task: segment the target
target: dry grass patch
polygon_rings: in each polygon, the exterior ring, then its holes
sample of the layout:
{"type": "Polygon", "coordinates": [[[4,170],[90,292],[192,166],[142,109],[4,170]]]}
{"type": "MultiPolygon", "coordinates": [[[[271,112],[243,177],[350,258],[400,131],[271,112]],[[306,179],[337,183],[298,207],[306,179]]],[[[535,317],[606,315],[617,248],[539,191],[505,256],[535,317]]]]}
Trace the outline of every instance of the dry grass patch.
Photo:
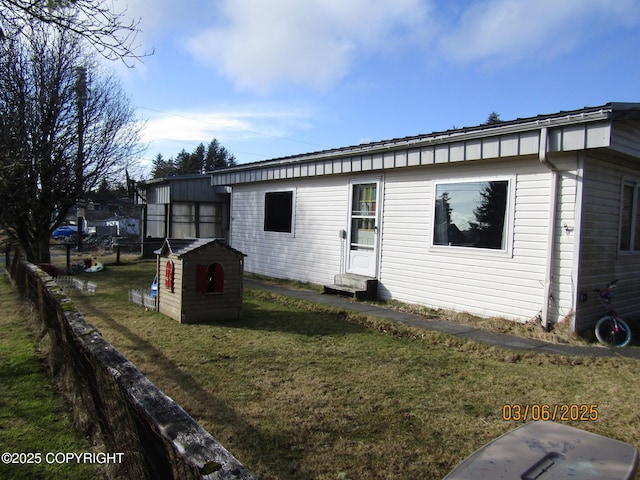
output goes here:
{"type": "Polygon", "coordinates": [[[582,337],[572,330],[570,318],[566,318],[552,326],[551,331],[546,331],[537,317],[521,323],[497,317],[484,318],[463,312],[459,312],[443,309],[433,309],[417,305],[413,305],[395,301],[390,302],[375,302],[378,304],[395,310],[418,314],[430,319],[440,319],[472,326],[476,328],[500,333],[535,339],[558,344],[585,345],[592,344],[595,339],[594,335],[582,337]]]}
{"type": "Polygon", "coordinates": [[[599,419],[594,422],[573,422],[573,426],[640,445],[640,415],[635,407],[640,388],[632,379],[636,374],[638,362],[627,359],[568,357],[510,351],[438,333],[395,325],[388,321],[255,290],[246,290],[244,315],[241,321],[200,325],[182,325],[169,318],[127,303],[128,288],[148,288],[154,275],[155,261],[113,266],[93,277],[99,284],[98,295],[75,298],[80,309],[112,343],[262,479],[389,479],[406,478],[439,479],[474,450],[519,424],[502,420],[503,404],[598,404],[599,419]]]}

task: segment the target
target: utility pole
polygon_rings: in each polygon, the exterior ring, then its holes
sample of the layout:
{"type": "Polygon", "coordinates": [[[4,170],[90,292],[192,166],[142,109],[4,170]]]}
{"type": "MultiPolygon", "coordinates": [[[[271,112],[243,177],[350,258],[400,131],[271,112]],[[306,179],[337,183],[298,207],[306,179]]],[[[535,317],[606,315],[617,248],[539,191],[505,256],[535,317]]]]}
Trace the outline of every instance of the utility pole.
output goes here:
{"type": "MultiPolygon", "coordinates": [[[[77,126],[78,144],[78,148],[75,166],[75,170],[76,192],[79,192],[79,198],[83,194],[83,174],[84,152],[84,108],[86,103],[87,89],[86,79],[87,75],[86,67],[80,66],[76,68],[76,82],[75,86],[76,96],[78,122],[77,126]]],[[[84,219],[79,206],[78,205],[77,220],[77,245],[78,251],[82,251],[82,239],[84,219]]],[[[79,203],[84,200],[81,198],[75,199],[79,203]]]]}

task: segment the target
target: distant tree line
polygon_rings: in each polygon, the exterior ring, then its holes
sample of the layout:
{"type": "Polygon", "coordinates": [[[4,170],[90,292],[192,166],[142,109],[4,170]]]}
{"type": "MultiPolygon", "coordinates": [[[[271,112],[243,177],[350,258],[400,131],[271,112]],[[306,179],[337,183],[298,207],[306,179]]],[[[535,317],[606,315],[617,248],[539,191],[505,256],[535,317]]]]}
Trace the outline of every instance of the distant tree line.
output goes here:
{"type": "Polygon", "coordinates": [[[153,178],[161,178],[170,176],[194,174],[201,174],[217,169],[236,165],[237,163],[234,155],[233,155],[214,138],[206,148],[202,142],[190,153],[184,149],[176,155],[175,159],[172,157],[167,160],[159,153],[153,161],[151,176],[153,178]]]}

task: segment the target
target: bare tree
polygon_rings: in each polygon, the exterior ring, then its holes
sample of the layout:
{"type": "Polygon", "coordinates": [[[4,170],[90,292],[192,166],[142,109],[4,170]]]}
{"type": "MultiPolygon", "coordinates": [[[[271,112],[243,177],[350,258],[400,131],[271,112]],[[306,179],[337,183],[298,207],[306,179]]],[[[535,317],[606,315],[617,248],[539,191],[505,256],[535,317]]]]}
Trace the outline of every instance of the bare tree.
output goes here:
{"type": "Polygon", "coordinates": [[[128,66],[132,66],[134,61],[148,55],[136,53],[140,46],[135,44],[136,38],[140,30],[140,19],[128,19],[125,9],[120,11],[114,10],[114,2],[109,0],[0,0],[0,38],[12,37],[25,33],[25,27],[37,22],[45,24],[75,35],[86,40],[104,57],[111,60],[120,59],[128,66]]]}
{"type": "Polygon", "coordinates": [[[37,262],[49,262],[49,241],[52,231],[60,225],[70,207],[88,191],[94,188],[103,180],[110,181],[121,176],[128,162],[137,152],[140,125],[135,121],[133,108],[113,76],[100,73],[95,56],[84,52],[80,37],[56,29],[37,23],[29,27],[28,35],[8,39],[0,45],[0,203],[0,224],[23,248],[29,260],[37,262]]]}

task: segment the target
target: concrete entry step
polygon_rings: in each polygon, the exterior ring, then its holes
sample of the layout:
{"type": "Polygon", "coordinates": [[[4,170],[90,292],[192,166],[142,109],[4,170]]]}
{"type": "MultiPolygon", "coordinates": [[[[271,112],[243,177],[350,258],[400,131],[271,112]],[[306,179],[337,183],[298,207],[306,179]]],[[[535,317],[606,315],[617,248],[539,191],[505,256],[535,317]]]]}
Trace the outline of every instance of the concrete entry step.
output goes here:
{"type": "Polygon", "coordinates": [[[342,295],[351,297],[360,300],[375,300],[377,296],[378,279],[360,275],[346,274],[339,274],[334,277],[334,284],[324,286],[324,293],[329,294],[342,295]]]}

